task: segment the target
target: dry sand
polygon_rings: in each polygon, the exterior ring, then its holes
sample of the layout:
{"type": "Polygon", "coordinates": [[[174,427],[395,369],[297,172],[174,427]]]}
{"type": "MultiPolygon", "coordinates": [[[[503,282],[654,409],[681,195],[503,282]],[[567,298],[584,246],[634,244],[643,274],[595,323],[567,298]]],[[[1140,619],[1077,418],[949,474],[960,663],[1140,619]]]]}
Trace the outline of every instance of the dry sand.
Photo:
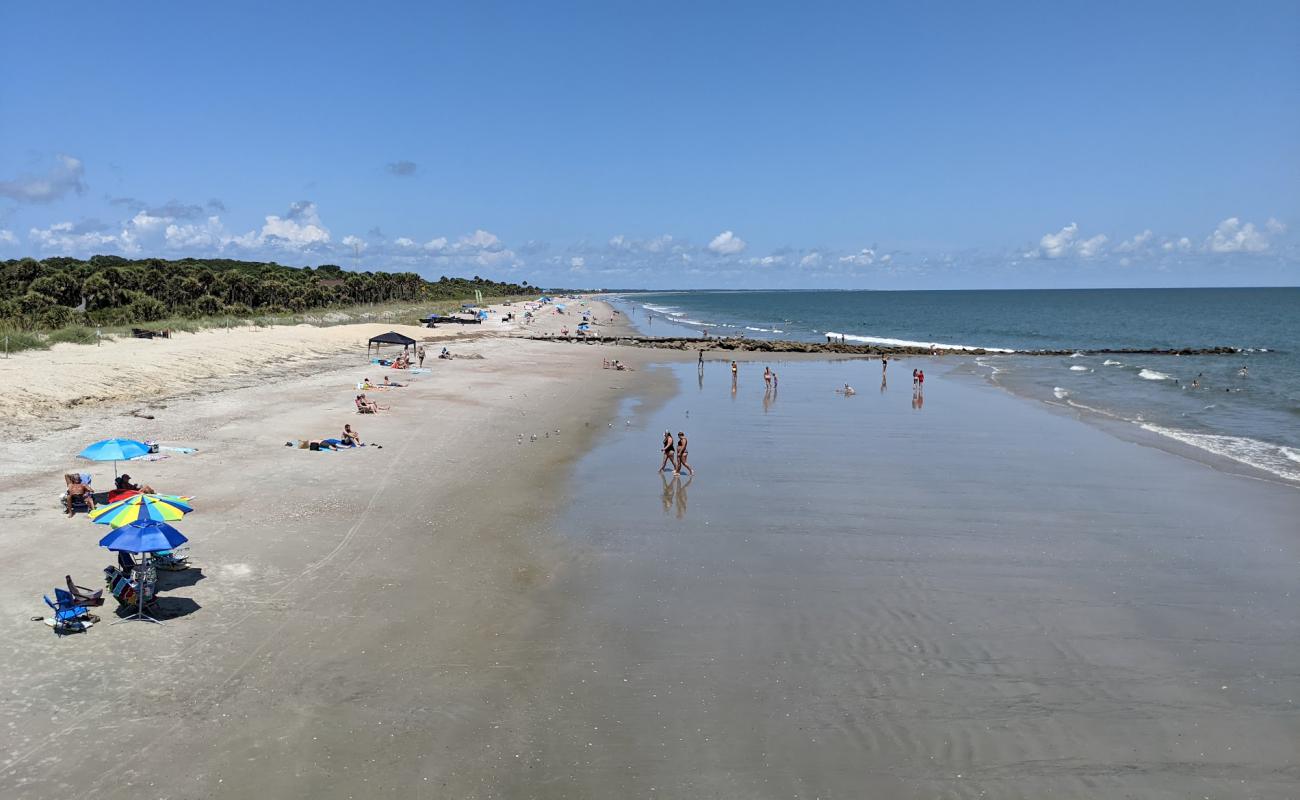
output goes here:
{"type": "MultiPolygon", "coordinates": [[[[222,366],[192,364],[186,395],[57,407],[56,423],[27,418],[28,440],[5,448],[1,491],[0,623],[9,646],[0,657],[6,692],[0,704],[0,797],[37,798],[87,794],[111,797],[349,797],[383,776],[399,775],[409,789],[446,770],[445,721],[477,712],[506,669],[491,661],[492,644],[527,627],[536,612],[528,599],[565,566],[546,523],[564,500],[568,465],[606,426],[615,406],[645,373],[601,370],[608,349],[482,337],[448,343],[454,353],[478,358],[426,359],[429,375],[390,374],[410,387],[370,393],[391,410],[372,417],[353,412],[354,381],[383,376],[356,347],[374,326],[217,333],[160,342],[127,342],[52,354],[97,371],[139,353],[189,353],[197,363],[215,357],[222,366]],[[42,612],[41,597],[70,574],[81,584],[98,588],[111,557],[95,543],[108,528],[59,513],[60,474],[75,467],[92,472],[100,490],[111,482],[112,465],[81,462],[72,456],[87,442],[109,434],[198,448],[198,453],[121,466],[161,490],[193,494],[197,511],[177,525],[191,538],[197,571],[161,576],[165,628],[139,623],[111,626],[114,602],[99,611],[105,624],[63,640],[29,618],[42,612]],[[287,440],[336,436],[346,422],[379,447],[321,454],[283,446],[287,440]],[[275,353],[300,353],[306,341],[320,355],[295,377],[278,370],[275,353]],[[238,365],[257,372],[236,389],[222,372],[238,365]],[[144,401],[155,420],[132,417],[126,411],[144,401]],[[246,343],[213,350],[223,336],[246,343]]],[[[74,396],[77,391],[54,381],[38,387],[47,396],[74,396]]]]}

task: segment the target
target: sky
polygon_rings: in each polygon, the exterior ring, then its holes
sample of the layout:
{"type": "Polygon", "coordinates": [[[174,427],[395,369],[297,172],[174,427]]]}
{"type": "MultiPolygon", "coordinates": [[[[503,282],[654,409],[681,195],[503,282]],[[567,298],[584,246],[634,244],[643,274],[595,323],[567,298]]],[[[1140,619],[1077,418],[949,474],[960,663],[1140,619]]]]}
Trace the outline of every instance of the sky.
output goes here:
{"type": "Polygon", "coordinates": [[[0,259],[112,253],[133,257],[219,257],[507,279],[549,286],[639,288],[962,288],[1297,285],[1300,272],[1300,3],[979,3],[340,3],[275,3],[6,3],[0,10],[0,259]]]}

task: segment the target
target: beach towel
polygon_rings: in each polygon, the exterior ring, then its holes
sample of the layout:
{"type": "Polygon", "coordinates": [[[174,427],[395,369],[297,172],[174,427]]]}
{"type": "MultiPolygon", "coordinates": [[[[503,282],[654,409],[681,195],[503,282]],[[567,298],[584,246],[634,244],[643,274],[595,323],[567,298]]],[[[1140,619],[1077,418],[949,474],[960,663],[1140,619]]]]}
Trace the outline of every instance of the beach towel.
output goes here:
{"type": "Polygon", "coordinates": [[[412,374],[423,373],[431,373],[431,368],[414,367],[409,370],[412,374]]]}
{"type": "Polygon", "coordinates": [[[192,454],[196,452],[198,448],[162,446],[160,449],[162,450],[184,454],[192,454]]]}

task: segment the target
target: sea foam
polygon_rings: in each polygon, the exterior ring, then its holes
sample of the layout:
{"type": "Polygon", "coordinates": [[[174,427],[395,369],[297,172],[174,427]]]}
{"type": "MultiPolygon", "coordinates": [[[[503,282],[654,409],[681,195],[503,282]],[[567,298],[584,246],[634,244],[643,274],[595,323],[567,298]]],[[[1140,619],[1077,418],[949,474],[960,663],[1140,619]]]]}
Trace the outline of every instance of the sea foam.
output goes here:
{"type": "Polygon", "coordinates": [[[1001,348],[983,347],[972,345],[947,344],[934,342],[924,342],[881,337],[865,336],[827,331],[825,335],[834,339],[842,338],[849,342],[886,345],[891,346],[927,348],[931,347],[948,350],[974,350],[981,349],[991,353],[1014,353],[1014,350],[1001,348]]]}
{"type": "Polygon", "coordinates": [[[1072,371],[1082,372],[1089,371],[1088,367],[1080,365],[1074,365],[1069,367],[1069,370],[1072,371]]]}
{"type": "Polygon", "coordinates": [[[1199,433],[1147,423],[1139,425],[1142,429],[1270,473],[1294,481],[1300,481],[1300,455],[1290,448],[1247,437],[1216,434],[1199,433]]]}
{"type": "Polygon", "coordinates": [[[1170,380],[1171,376],[1167,374],[1153,370],[1143,368],[1139,373],[1139,377],[1147,380],[1151,380],[1155,381],[1160,380],[1170,380]]]}

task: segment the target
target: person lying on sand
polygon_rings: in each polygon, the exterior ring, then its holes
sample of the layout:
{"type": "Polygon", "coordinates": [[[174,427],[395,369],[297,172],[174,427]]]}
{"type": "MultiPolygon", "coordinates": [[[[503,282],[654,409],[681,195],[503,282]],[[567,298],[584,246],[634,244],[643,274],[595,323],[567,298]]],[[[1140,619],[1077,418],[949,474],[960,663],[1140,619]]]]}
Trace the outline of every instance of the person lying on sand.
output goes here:
{"type": "Polygon", "coordinates": [[[125,473],[115,479],[115,486],[117,491],[135,491],[148,494],[154,494],[154,490],[151,486],[134,484],[130,482],[130,476],[125,473]]]}
{"type": "Polygon", "coordinates": [[[74,515],[73,506],[75,498],[82,498],[88,510],[95,510],[95,504],[91,488],[87,485],[80,482],[80,477],[65,475],[65,480],[67,487],[64,499],[66,512],[70,518],[74,515]]]}
{"type": "Polygon", "coordinates": [[[389,379],[385,374],[382,386],[387,387],[391,387],[402,388],[406,385],[400,383],[392,382],[389,379]]]}

